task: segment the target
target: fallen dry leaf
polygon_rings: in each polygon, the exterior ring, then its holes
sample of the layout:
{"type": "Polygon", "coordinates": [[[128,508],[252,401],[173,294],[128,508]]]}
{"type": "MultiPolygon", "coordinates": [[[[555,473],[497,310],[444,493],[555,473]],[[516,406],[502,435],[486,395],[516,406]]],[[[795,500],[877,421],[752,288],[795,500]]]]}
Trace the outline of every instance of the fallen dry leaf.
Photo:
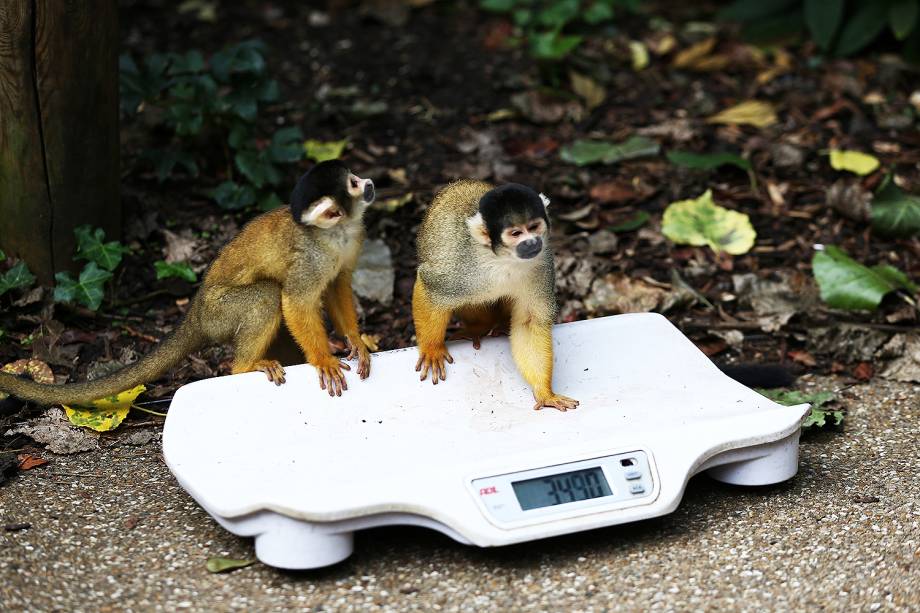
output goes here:
{"type": "Polygon", "coordinates": [[[589,193],[591,199],[603,204],[618,203],[626,202],[635,199],[640,195],[628,182],[614,180],[600,183],[595,185],[590,188],[589,193]]]}
{"type": "Polygon", "coordinates": [[[50,463],[46,459],[29,454],[21,454],[17,456],[19,464],[19,470],[26,471],[36,467],[50,463]]]}
{"type": "Polygon", "coordinates": [[[855,368],[853,372],[853,376],[860,381],[868,381],[874,376],[874,367],[868,362],[860,362],[855,368]]]}
{"type": "Polygon", "coordinates": [[[605,88],[592,78],[582,74],[573,71],[569,73],[572,91],[584,100],[587,110],[592,110],[602,104],[606,96],[606,92],[605,88]]]}
{"type": "Polygon", "coordinates": [[[817,361],[808,351],[802,350],[791,350],[787,352],[788,357],[794,361],[809,367],[813,367],[817,365],[817,361]]]}
{"type": "Polygon", "coordinates": [[[712,123],[735,125],[747,124],[760,128],[765,128],[779,121],[771,103],[754,100],[748,100],[720,112],[710,117],[705,121],[712,123]]]}

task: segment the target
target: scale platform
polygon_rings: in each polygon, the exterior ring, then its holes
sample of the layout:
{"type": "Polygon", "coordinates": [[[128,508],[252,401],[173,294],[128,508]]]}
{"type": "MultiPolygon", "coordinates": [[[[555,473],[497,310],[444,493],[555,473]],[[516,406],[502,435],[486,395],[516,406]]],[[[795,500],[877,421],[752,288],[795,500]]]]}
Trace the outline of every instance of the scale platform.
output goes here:
{"type": "Polygon", "coordinates": [[[763,485],[790,479],[797,471],[800,424],[808,405],[781,406],[726,376],[664,317],[654,314],[631,314],[558,325],[553,334],[555,357],[554,390],[580,400],[579,409],[563,413],[550,408],[534,412],[531,390],[516,371],[507,338],[486,338],[477,352],[469,342],[452,343],[448,379],[435,385],[417,380],[415,348],[374,354],[370,379],[363,381],[348,372],[349,390],[333,399],[320,389],[311,365],[287,367],[287,383],[277,388],[258,372],[201,380],[178,389],[165,422],[163,441],[164,458],[181,485],[225,528],[238,535],[255,537],[256,556],[266,564],[295,570],[335,564],[351,555],[355,530],[404,523],[436,529],[459,542],[483,547],[507,545],[669,514],[678,506],[689,477],[706,470],[716,480],[743,485],[763,485]]]}

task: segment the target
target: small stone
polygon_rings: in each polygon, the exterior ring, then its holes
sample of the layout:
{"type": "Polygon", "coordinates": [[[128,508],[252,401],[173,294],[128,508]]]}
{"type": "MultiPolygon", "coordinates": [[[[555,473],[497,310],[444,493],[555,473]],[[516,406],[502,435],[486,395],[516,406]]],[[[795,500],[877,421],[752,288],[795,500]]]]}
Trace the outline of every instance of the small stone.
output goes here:
{"type": "Polygon", "coordinates": [[[788,168],[801,166],[804,161],[804,152],[799,148],[793,145],[786,143],[776,143],[771,149],[771,155],[775,166],[788,168]]]}

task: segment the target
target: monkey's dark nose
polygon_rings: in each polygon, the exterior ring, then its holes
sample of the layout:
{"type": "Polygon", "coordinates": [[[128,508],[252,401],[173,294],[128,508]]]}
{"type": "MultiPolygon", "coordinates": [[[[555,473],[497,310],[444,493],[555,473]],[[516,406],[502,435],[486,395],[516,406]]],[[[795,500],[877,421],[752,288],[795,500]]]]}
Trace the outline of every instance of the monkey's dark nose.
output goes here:
{"type": "Polygon", "coordinates": [[[542,250],[542,238],[532,238],[518,244],[516,249],[518,256],[523,259],[530,259],[539,254],[542,250]]]}
{"type": "Polygon", "coordinates": [[[365,185],[363,198],[365,202],[369,204],[373,202],[375,198],[375,191],[373,183],[370,179],[365,185]]]}

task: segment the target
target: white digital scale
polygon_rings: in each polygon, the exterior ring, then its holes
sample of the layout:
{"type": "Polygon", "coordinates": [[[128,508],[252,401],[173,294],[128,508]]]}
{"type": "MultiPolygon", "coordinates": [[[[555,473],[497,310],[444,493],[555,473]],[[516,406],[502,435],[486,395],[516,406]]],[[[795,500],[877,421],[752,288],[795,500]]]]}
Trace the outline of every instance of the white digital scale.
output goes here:
{"type": "Polygon", "coordinates": [[[415,348],[374,354],[370,378],[364,381],[348,372],[348,390],[334,399],[321,390],[312,365],[288,367],[285,385],[275,387],[259,372],[203,380],[181,387],[171,404],[163,433],[164,458],[181,485],[225,528],[240,536],[254,536],[257,557],[266,564],[294,570],[335,564],[352,554],[354,531],[384,525],[409,524],[435,529],[462,543],[484,547],[506,545],[670,514],[678,505],[689,477],[706,470],[716,480],[742,485],[763,485],[787,480],[797,472],[799,427],[808,405],[782,406],[727,377],[664,317],[654,314],[632,314],[559,325],[554,328],[555,391],[580,400],[579,409],[563,413],[550,408],[534,412],[531,390],[515,369],[507,338],[486,338],[477,352],[469,342],[451,343],[447,380],[435,385],[418,379],[415,348]]]}

